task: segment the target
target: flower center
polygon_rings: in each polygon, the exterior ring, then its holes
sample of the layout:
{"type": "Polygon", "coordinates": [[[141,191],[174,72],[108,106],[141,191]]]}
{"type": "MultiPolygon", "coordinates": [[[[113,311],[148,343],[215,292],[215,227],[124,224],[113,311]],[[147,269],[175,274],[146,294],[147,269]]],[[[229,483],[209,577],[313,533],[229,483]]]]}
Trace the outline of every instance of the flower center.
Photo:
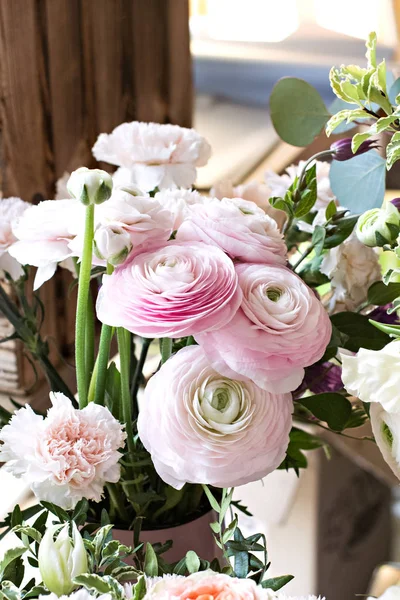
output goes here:
{"type": "Polygon", "coordinates": [[[393,435],[388,425],[384,422],[382,424],[382,434],[384,438],[390,449],[392,449],[393,441],[393,435]]]}
{"type": "Polygon", "coordinates": [[[274,302],[277,302],[283,294],[283,290],[277,287],[267,287],[264,289],[264,293],[268,298],[268,299],[274,302]]]}
{"type": "Polygon", "coordinates": [[[203,415],[206,420],[218,423],[228,424],[234,422],[240,413],[242,401],[242,396],[240,388],[236,382],[228,380],[220,380],[208,382],[204,389],[200,399],[200,403],[203,415]]]}

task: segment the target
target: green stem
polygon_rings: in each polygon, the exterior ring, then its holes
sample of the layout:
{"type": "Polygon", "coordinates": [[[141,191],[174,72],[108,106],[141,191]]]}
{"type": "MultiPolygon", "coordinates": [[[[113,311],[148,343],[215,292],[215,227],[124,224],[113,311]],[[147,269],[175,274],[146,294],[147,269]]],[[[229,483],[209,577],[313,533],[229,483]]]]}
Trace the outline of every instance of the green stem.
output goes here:
{"type": "Polygon", "coordinates": [[[163,365],[170,357],[172,353],[172,349],[173,341],[171,338],[162,338],[161,337],[160,342],[161,361],[163,365]]]}
{"type": "Polygon", "coordinates": [[[149,338],[142,338],[142,346],[140,355],[139,360],[137,364],[132,382],[131,391],[131,396],[133,403],[133,417],[137,419],[138,413],[138,409],[137,396],[140,385],[142,378],[142,373],[143,369],[146,359],[149,348],[153,340],[149,338]]]}
{"type": "Polygon", "coordinates": [[[121,521],[125,523],[128,519],[128,515],[123,500],[118,492],[116,484],[106,484],[106,488],[109,495],[110,507],[110,517],[114,518],[119,515],[121,521]]]}
{"type": "Polygon", "coordinates": [[[132,411],[131,398],[129,384],[130,360],[130,333],[121,327],[117,329],[118,346],[120,358],[121,390],[122,412],[123,420],[125,424],[125,428],[127,435],[127,445],[130,458],[134,455],[135,448],[133,436],[132,419],[132,411]]]}
{"type": "Polygon", "coordinates": [[[314,248],[313,244],[312,246],[311,244],[300,257],[297,261],[292,267],[293,271],[295,271],[298,266],[302,263],[304,259],[310,255],[314,248]]]}
{"type": "Polygon", "coordinates": [[[308,159],[303,167],[298,181],[297,190],[302,190],[302,187],[308,166],[314,161],[319,159],[320,158],[328,158],[332,157],[334,151],[330,150],[325,150],[320,152],[319,152],[314,155],[308,159]]]}
{"type": "Polygon", "coordinates": [[[105,388],[106,384],[107,372],[111,342],[113,334],[113,327],[103,324],[101,331],[98,355],[96,363],[97,367],[94,403],[104,405],[105,388]]]}
{"type": "Polygon", "coordinates": [[[86,216],[84,242],[82,257],[80,268],[78,293],[76,317],[76,324],[75,347],[77,385],[80,408],[84,408],[88,402],[88,388],[86,372],[86,354],[85,350],[86,332],[86,326],[88,305],[91,267],[92,263],[92,251],[94,231],[94,205],[89,205],[86,209],[86,216]]]}
{"type": "Polygon", "coordinates": [[[94,313],[92,296],[89,288],[85,328],[85,365],[86,387],[89,390],[91,380],[95,362],[94,355],[95,351],[94,346],[94,323],[95,317],[94,313]]]}

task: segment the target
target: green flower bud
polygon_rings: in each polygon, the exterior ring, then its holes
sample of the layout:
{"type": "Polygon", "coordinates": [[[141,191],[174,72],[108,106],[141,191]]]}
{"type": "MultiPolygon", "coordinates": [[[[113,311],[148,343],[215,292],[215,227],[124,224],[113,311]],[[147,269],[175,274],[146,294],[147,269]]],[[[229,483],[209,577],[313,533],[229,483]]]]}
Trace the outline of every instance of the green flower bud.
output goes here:
{"type": "Polygon", "coordinates": [[[383,208],[379,209],[378,208],[369,210],[362,214],[358,220],[356,228],[356,234],[359,240],[367,246],[372,247],[383,246],[386,244],[392,244],[397,238],[400,232],[400,213],[394,205],[389,202],[383,208]]]}
{"type": "Polygon", "coordinates": [[[72,541],[69,535],[68,524],[64,526],[55,538],[53,537],[60,526],[50,526],[43,537],[39,547],[38,558],[40,573],[44,583],[50,592],[54,593],[59,597],[64,595],[68,595],[77,587],[73,582],[74,578],[80,575],[88,572],[88,564],[86,551],[84,545],[83,540],[75,524],[76,523],[72,523],[72,541]]]}
{"type": "Polygon", "coordinates": [[[67,189],[71,196],[79,200],[85,205],[96,204],[100,204],[109,199],[112,193],[113,181],[111,176],[105,171],[98,169],[89,169],[85,167],[81,167],[73,172],[70,177],[67,184],[67,189]]]}

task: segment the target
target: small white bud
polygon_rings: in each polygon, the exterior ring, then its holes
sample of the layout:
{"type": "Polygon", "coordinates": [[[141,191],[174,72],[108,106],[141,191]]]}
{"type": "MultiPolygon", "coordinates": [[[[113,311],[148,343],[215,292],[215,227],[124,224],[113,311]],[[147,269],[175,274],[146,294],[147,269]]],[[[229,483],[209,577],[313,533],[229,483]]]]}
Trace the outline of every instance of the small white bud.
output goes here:
{"type": "Polygon", "coordinates": [[[356,234],[359,240],[365,245],[371,247],[380,247],[386,244],[392,244],[397,238],[400,232],[400,213],[394,205],[389,202],[382,208],[368,210],[359,217],[356,228],[356,234]]]}
{"type": "Polygon", "coordinates": [[[99,259],[104,260],[115,266],[120,264],[125,261],[132,248],[132,245],[129,233],[121,227],[117,225],[102,225],[96,230],[94,238],[94,252],[99,259]]]}
{"type": "Polygon", "coordinates": [[[100,204],[109,199],[112,193],[113,181],[111,175],[104,171],[99,169],[90,169],[82,167],[72,172],[67,184],[67,189],[71,196],[79,200],[85,205],[96,204],[100,204]]]}

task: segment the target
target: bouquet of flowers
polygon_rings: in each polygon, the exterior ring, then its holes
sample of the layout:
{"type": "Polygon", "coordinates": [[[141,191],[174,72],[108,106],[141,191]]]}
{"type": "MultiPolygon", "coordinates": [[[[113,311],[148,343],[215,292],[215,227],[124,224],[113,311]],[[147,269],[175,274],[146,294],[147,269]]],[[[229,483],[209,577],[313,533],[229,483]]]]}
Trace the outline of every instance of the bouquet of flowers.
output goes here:
{"type": "Polygon", "coordinates": [[[344,435],[370,418],[375,437],[385,459],[400,478],[399,425],[395,364],[400,345],[389,337],[400,337],[397,311],[400,293],[399,202],[383,205],[382,166],[390,168],[400,155],[400,79],[389,87],[384,63],[376,64],[374,35],[367,42],[368,68],[352,66],[331,70],[332,89],[346,106],[331,117],[316,91],[303,80],[283,79],[273,90],[270,113],[282,139],[298,145],[308,144],[325,124],[328,135],[342,122],[361,122],[366,131],[333,143],[329,149],[279,175],[267,172],[264,182],[235,187],[222,181],[206,197],[193,189],[197,168],[207,163],[210,145],[193,130],[151,123],[123,123],[110,134],[101,134],[93,147],[94,158],[118,167],[114,174],[82,167],[58,183],[58,199],[32,206],[18,198],[0,199],[0,265],[5,285],[0,288],[0,308],[29,354],[48,377],[51,405],[46,415],[18,404],[13,415],[1,408],[0,457],[8,471],[27,482],[38,502],[23,511],[18,505],[2,524],[5,534],[12,531],[22,543],[7,551],[0,564],[0,595],[9,600],[64,596],[84,600],[91,596],[107,599],[284,599],[280,590],[292,577],[267,578],[268,561],[264,534],[242,535],[237,514],[247,509],[233,499],[234,487],[263,478],[276,469],[306,469],[306,452],[326,444],[317,434],[318,427],[344,435]],[[69,269],[76,280],[76,396],[50,361],[48,345],[39,332],[44,310],[36,291],[53,276],[58,266],[69,269]],[[154,540],[154,531],[195,521],[213,510],[210,528],[216,545],[209,557],[195,552],[196,536],[188,537],[182,556],[171,558],[172,541],[154,540]],[[376,150],[383,131],[389,136],[385,160],[376,150]],[[36,573],[28,582],[23,571],[27,563],[36,573]],[[116,530],[130,531],[128,543],[116,530]],[[118,355],[112,358],[113,339],[118,345],[118,355]],[[36,268],[32,294],[30,271],[36,268]],[[355,214],[360,203],[368,212],[355,214]],[[102,324],[96,345],[96,324],[102,324]]]}

